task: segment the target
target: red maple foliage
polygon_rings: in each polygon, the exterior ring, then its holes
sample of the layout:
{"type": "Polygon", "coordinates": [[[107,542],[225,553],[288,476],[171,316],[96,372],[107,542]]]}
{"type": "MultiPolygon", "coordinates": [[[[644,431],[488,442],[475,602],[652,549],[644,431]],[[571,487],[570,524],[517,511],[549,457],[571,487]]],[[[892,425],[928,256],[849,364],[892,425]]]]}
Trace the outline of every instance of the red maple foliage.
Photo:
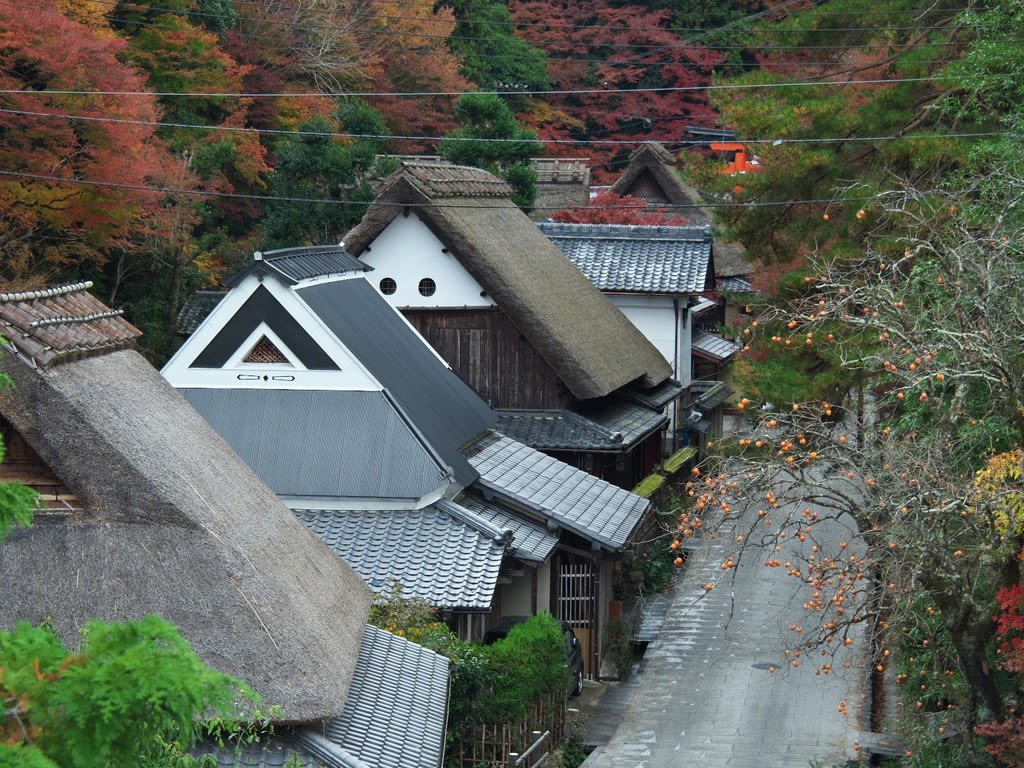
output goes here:
{"type": "Polygon", "coordinates": [[[524,38],[548,54],[550,75],[556,83],[554,93],[545,96],[545,110],[522,121],[536,129],[541,140],[573,138],[583,145],[572,151],[592,157],[592,178],[597,184],[610,182],[624,170],[630,152],[642,141],[657,141],[670,146],[685,141],[687,125],[715,125],[717,119],[702,87],[710,83],[713,71],[724,55],[698,43],[681,40],[679,32],[670,29],[671,12],[632,5],[617,7],[588,4],[555,3],[550,0],[514,0],[508,7],[524,38]],[[572,115],[577,117],[560,119],[558,115],[572,115]]]}
{"type": "Polygon", "coordinates": [[[660,208],[650,208],[645,200],[628,195],[618,195],[609,191],[602,191],[591,199],[589,206],[567,209],[553,213],[550,218],[554,221],[563,223],[612,224],[639,225],[666,225],[671,226],[684,225],[688,223],[685,217],[660,208]]]}
{"type": "MultiPolygon", "coordinates": [[[[996,619],[1000,666],[1008,672],[1019,673],[1024,672],[1024,585],[1019,584],[1000,590],[997,594],[997,602],[1001,610],[996,619]]],[[[986,750],[997,759],[1000,765],[1024,767],[1024,714],[1012,710],[1002,721],[990,721],[977,726],[975,731],[987,739],[986,750]]]]}
{"type": "MultiPolygon", "coordinates": [[[[153,189],[171,186],[167,163],[170,149],[155,135],[155,121],[159,119],[155,97],[147,93],[141,75],[119,59],[126,45],[63,15],[53,2],[9,5],[0,28],[0,86],[6,91],[0,125],[0,245],[5,253],[0,278],[15,283],[49,281],[76,269],[88,274],[108,260],[113,252],[133,248],[140,221],[161,216],[160,194],[153,189]]],[[[177,173],[173,183],[191,185],[195,180],[177,173]]]]}

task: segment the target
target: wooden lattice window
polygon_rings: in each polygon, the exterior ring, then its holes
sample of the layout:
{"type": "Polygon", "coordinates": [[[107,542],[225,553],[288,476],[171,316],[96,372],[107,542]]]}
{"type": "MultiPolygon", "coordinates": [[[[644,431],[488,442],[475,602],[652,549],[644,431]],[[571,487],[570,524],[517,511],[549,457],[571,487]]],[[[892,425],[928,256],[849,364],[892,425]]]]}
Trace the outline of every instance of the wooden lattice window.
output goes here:
{"type": "Polygon", "coordinates": [[[668,202],[663,191],[661,186],[655,178],[648,173],[643,173],[634,183],[628,192],[629,195],[646,201],[650,203],[663,203],[668,202]]]}
{"type": "Polygon", "coordinates": [[[288,363],[289,361],[273,342],[264,335],[249,352],[243,360],[244,363],[263,364],[288,363]]]}

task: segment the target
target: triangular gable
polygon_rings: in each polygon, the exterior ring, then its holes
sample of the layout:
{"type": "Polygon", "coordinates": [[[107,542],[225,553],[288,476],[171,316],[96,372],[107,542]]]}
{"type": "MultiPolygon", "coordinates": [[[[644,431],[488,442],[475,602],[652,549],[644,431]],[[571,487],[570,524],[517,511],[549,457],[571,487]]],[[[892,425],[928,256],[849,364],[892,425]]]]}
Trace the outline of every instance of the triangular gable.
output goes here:
{"type": "Polygon", "coordinates": [[[241,362],[245,362],[251,350],[250,339],[256,327],[268,329],[261,335],[266,336],[268,332],[276,336],[278,352],[281,346],[285,346],[294,354],[294,360],[289,360],[292,364],[299,363],[309,370],[336,370],[340,368],[302,326],[294,315],[281,304],[264,285],[259,285],[240,309],[223,325],[218,333],[196,356],[190,364],[191,368],[219,368],[239,360],[241,351],[241,362]]]}
{"type": "Polygon", "coordinates": [[[370,391],[382,389],[381,385],[359,362],[353,353],[324,327],[284,280],[273,273],[256,275],[251,273],[240,280],[229,294],[216,305],[195,333],[188,338],[163,369],[164,376],[177,388],[268,388],[370,391]]]}

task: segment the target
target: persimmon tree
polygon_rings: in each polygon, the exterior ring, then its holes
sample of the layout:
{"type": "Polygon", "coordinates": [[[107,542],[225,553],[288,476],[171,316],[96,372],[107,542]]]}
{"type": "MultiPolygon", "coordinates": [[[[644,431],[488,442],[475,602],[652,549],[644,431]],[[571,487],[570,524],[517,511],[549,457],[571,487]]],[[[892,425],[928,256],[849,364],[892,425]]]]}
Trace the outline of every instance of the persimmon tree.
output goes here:
{"type": "MultiPolygon", "coordinates": [[[[792,651],[827,672],[832,652],[851,641],[854,625],[865,624],[875,673],[896,675],[892,659],[924,665],[895,679],[912,689],[911,709],[940,709],[966,733],[980,720],[1001,719],[1006,705],[993,663],[997,591],[1019,583],[1024,531],[1020,494],[1024,433],[1024,260],[1016,233],[1024,221],[1024,188],[1018,168],[1001,166],[926,192],[912,187],[878,195],[862,216],[877,225],[862,254],[822,253],[814,257],[805,293],[767,309],[747,331],[748,339],[766,329],[781,354],[820,344],[858,386],[840,400],[794,401],[757,411],[748,432],[730,440],[738,462],[728,471],[704,471],[689,487],[694,503],[679,520],[680,543],[718,516],[734,521],[736,511],[753,504],[758,513],[730,559],[734,565],[754,542],[788,554],[766,557],[766,566],[785,569],[806,591],[807,622],[793,629],[792,651]]],[[[743,399],[741,408],[752,410],[755,404],[743,399]]]]}

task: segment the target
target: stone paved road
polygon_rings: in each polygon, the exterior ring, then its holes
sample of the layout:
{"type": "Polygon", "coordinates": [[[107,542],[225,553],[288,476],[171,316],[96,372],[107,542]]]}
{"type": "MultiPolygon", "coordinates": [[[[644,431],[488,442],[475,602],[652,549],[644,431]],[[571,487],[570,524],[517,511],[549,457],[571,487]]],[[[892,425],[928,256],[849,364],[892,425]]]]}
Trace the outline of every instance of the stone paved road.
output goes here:
{"type": "Polygon", "coordinates": [[[733,538],[724,536],[703,544],[689,559],[660,633],[646,650],[643,674],[635,686],[620,723],[608,743],[590,755],[585,768],[682,768],[687,766],[743,768],[806,768],[811,765],[841,765],[855,756],[864,694],[865,668],[850,653],[850,669],[840,669],[843,659],[835,659],[836,670],[828,675],[816,675],[811,664],[790,668],[783,654],[790,623],[807,622],[802,605],[806,595],[797,593],[798,583],[781,568],[765,568],[763,556],[745,555],[732,580],[722,578],[721,566],[733,538]],[[702,586],[708,581],[720,582],[708,593],[702,586]],[[840,702],[847,702],[848,715],[839,713],[840,702]]]}

